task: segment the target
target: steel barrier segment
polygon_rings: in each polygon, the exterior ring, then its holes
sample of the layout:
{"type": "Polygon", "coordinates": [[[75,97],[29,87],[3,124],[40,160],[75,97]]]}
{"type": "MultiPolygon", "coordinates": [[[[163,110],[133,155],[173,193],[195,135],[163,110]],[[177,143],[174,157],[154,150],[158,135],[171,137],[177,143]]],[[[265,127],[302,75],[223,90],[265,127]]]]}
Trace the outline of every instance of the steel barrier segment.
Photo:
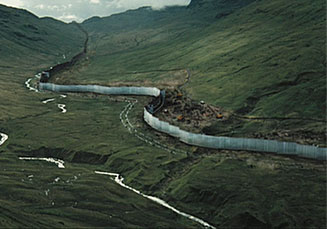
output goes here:
{"type": "Polygon", "coordinates": [[[320,160],[327,160],[327,148],[322,148],[314,146],[307,145],[303,145],[292,142],[285,142],[273,140],[259,139],[244,138],[222,137],[212,136],[200,134],[196,134],[182,130],[180,128],[160,120],[152,115],[144,108],[144,118],[145,122],[153,128],[161,132],[163,132],[171,136],[178,138],[180,141],[190,145],[216,149],[243,150],[249,151],[266,152],[279,154],[286,155],[294,155],[302,157],[320,160]]]}
{"type": "MultiPolygon", "coordinates": [[[[182,130],[178,127],[162,121],[155,117],[148,110],[144,107],[144,119],[146,123],[156,130],[177,138],[181,141],[190,145],[218,149],[241,150],[264,152],[267,152],[286,155],[296,155],[302,157],[320,160],[327,160],[327,148],[321,148],[314,146],[302,145],[292,142],[284,142],[272,140],[243,138],[219,137],[193,133],[182,130]]],[[[141,95],[158,97],[160,103],[156,106],[162,108],[165,98],[165,93],[160,91],[158,88],[150,87],[110,87],[94,85],[58,85],[50,83],[45,83],[39,82],[39,90],[46,90],[58,92],[90,92],[102,94],[117,95],[141,95]]]]}
{"type": "Polygon", "coordinates": [[[158,88],[152,87],[110,87],[94,85],[60,85],[49,83],[41,83],[40,81],[39,85],[39,89],[42,90],[47,90],[57,92],[87,92],[103,94],[116,95],[141,95],[158,97],[160,95],[160,91],[158,88]]]}

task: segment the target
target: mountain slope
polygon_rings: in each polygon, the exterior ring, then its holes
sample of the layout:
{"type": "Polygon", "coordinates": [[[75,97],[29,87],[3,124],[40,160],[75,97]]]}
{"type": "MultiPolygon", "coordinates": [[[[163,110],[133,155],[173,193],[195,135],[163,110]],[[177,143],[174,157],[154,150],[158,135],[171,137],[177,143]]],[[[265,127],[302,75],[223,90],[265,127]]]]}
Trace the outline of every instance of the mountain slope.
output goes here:
{"type": "MultiPolygon", "coordinates": [[[[274,1],[192,1],[190,6],[168,8],[162,11],[154,11],[148,8],[131,11],[106,18],[94,18],[86,21],[82,24],[91,34],[90,61],[75,74],[62,78],[62,83],[105,83],[112,82],[117,84],[126,82],[130,83],[157,82],[157,87],[165,81],[165,76],[155,70],[190,69],[193,74],[186,89],[193,99],[202,100],[225,109],[237,115],[264,118],[280,118],[297,119],[311,131],[315,131],[323,136],[323,129],[321,123],[312,124],[311,119],[324,121],[326,116],[325,91],[326,60],[325,51],[325,33],[326,17],[324,13],[325,2],[321,0],[311,3],[307,0],[284,2],[280,0],[274,1]]],[[[175,85],[184,80],[173,73],[168,80],[175,85]]],[[[259,129],[267,124],[254,123],[247,130],[259,129]]],[[[298,122],[287,124],[288,128],[296,130],[300,129],[298,122]]],[[[216,123],[211,129],[217,129],[221,123],[216,123]]],[[[271,127],[261,129],[265,131],[271,127]]],[[[239,130],[244,134],[244,130],[239,130]]]]}
{"type": "MultiPolygon", "coordinates": [[[[36,93],[26,89],[24,82],[38,71],[64,60],[62,54],[71,46],[77,53],[82,51],[84,33],[70,31],[72,25],[52,21],[58,27],[55,31],[47,19],[34,18],[32,26],[43,28],[40,36],[20,27],[28,20],[32,20],[28,13],[27,19],[14,23],[16,19],[10,20],[12,30],[7,30],[5,36],[17,30],[25,36],[13,39],[12,50],[17,50],[15,55],[6,54],[6,58],[2,58],[0,93],[0,132],[6,133],[10,137],[0,148],[0,227],[135,227],[190,228],[198,225],[119,186],[108,177],[95,174],[94,170],[118,173],[125,177],[126,184],[147,194],[160,197],[176,208],[198,217],[217,227],[299,228],[312,227],[324,227],[326,223],[326,163],[297,158],[251,152],[215,150],[187,146],[174,139],[153,131],[142,120],[143,108],[150,98],[137,97],[138,102],[130,112],[126,103],[118,102],[126,98],[104,96],[93,94],[70,94],[66,97],[52,92],[36,93]],[[122,126],[120,118],[126,116],[139,133],[171,147],[166,151],[141,141],[122,126]],[[19,156],[38,157],[53,157],[65,160],[66,169],[58,169],[55,165],[40,161],[20,161],[19,156]],[[57,104],[66,104],[67,113],[62,113],[57,104]],[[69,40],[66,36],[65,31],[72,36],[69,40]],[[55,99],[46,104],[41,101],[55,99]]],[[[229,127],[226,132],[232,136],[242,127],[242,136],[249,136],[251,131],[295,130],[301,127],[308,136],[325,129],[321,122],[308,122],[305,117],[321,118],[319,104],[323,104],[323,82],[321,64],[324,60],[323,49],[325,16],[321,12],[325,3],[319,0],[314,3],[305,0],[287,2],[279,0],[273,1],[202,0],[194,2],[188,7],[175,7],[160,11],[152,11],[145,8],[102,19],[95,17],[82,24],[91,34],[88,58],[52,80],[59,83],[82,83],[155,85],[162,88],[174,87],[185,81],[187,67],[191,73],[191,78],[185,89],[193,98],[217,105],[237,115],[270,115],[271,106],[279,106],[274,115],[297,117],[304,114],[304,119],[251,121],[244,123],[234,123],[230,119],[200,130],[220,135],[222,128],[229,127]],[[316,100],[309,104],[304,104],[307,95],[302,93],[309,89],[315,92],[316,100]],[[299,104],[300,112],[288,104],[299,104]],[[292,92],[298,96],[293,101],[292,92]],[[285,83],[286,79],[296,83],[285,83]],[[305,47],[309,40],[311,47],[305,47]]],[[[11,14],[21,14],[20,10],[13,10],[11,14]]],[[[290,140],[295,141],[299,139],[291,135],[290,140]]]]}
{"type": "MultiPolygon", "coordinates": [[[[41,60],[53,58],[57,59],[62,62],[64,53],[68,59],[69,58],[76,54],[82,47],[83,41],[85,38],[84,34],[73,24],[66,24],[51,18],[39,18],[25,10],[15,9],[0,5],[0,24],[1,28],[0,35],[0,41],[2,45],[0,50],[1,54],[0,58],[0,62],[12,62],[14,66],[17,63],[26,63],[26,56],[34,59],[41,60]]],[[[33,63],[33,59],[28,62],[33,63]]]]}
{"type": "MultiPolygon", "coordinates": [[[[149,155],[154,149],[130,137],[129,132],[120,124],[119,113],[124,109],[125,103],[108,102],[108,97],[102,97],[100,103],[80,95],[66,97],[50,93],[37,93],[28,89],[24,83],[33,77],[31,84],[35,83],[34,75],[38,72],[65,61],[83,50],[85,35],[75,24],[66,24],[50,18],[41,19],[24,10],[0,6],[0,20],[4,28],[0,32],[0,111],[0,133],[6,133],[10,138],[0,148],[0,181],[1,185],[0,196],[0,228],[25,227],[66,227],[70,228],[93,227],[155,227],[159,228],[196,227],[197,224],[155,203],[119,186],[107,176],[94,174],[95,170],[111,171],[104,163],[113,152],[134,153],[141,150],[149,155]],[[59,169],[53,164],[48,162],[19,160],[19,156],[32,156],[62,158],[69,166],[64,169],[59,169]],[[91,126],[100,126],[95,116],[104,120],[115,130],[112,134],[106,125],[100,125],[104,128],[101,132],[106,134],[98,138],[97,127],[93,133],[91,126]],[[58,107],[58,103],[65,103],[69,110],[65,116],[58,107]],[[54,98],[53,102],[43,103],[49,97],[54,98]],[[68,138],[69,132],[77,136],[68,138]],[[128,140],[117,139],[117,134],[122,138],[128,140]],[[106,141],[112,142],[108,148],[106,141]],[[83,138],[76,141],[78,135],[83,138]],[[94,141],[96,148],[92,145],[94,141]],[[107,155],[102,157],[102,153],[107,155]]],[[[165,155],[161,150],[156,156],[165,155]]]]}
{"type": "Polygon", "coordinates": [[[0,41],[1,45],[0,50],[0,78],[1,82],[0,89],[0,99],[2,102],[0,106],[1,111],[0,120],[22,116],[26,116],[30,112],[35,113],[35,108],[28,107],[26,101],[30,98],[25,96],[26,90],[24,87],[24,82],[38,72],[74,56],[79,52],[83,50],[83,45],[85,36],[76,25],[64,23],[51,18],[39,18],[25,10],[12,8],[0,5],[0,23],[1,27],[0,34],[0,41]],[[17,104],[13,107],[9,104],[17,104]]]}
{"type": "MultiPolygon", "coordinates": [[[[189,7],[178,8],[179,14],[169,9],[157,12],[145,8],[105,18],[94,18],[86,21],[82,24],[89,32],[91,36],[89,60],[72,72],[67,73],[55,80],[59,83],[70,83],[122,85],[154,85],[162,88],[175,87],[185,80],[185,74],[171,73],[180,69],[190,69],[191,78],[184,88],[193,99],[221,107],[231,113],[232,118],[214,123],[200,131],[213,135],[222,135],[247,137],[276,138],[271,134],[277,132],[277,138],[325,146],[326,94],[325,77],[326,73],[325,40],[326,27],[325,2],[321,0],[313,2],[306,0],[295,1],[269,0],[250,1],[243,5],[240,1],[192,1],[189,7]],[[233,120],[234,116],[242,116],[259,119],[233,120]],[[214,7],[224,3],[224,7],[214,7]]],[[[250,156],[243,152],[230,152],[192,148],[193,155],[184,160],[160,165],[167,173],[160,182],[151,187],[151,175],[147,175],[146,171],[153,171],[151,162],[135,166],[134,160],[124,159],[119,167],[119,159],[109,159],[108,165],[128,174],[131,183],[142,187],[154,191],[185,209],[200,215],[205,214],[208,221],[222,227],[292,227],[296,228],[317,227],[326,223],[325,210],[325,187],[325,165],[321,165],[322,170],[316,173],[301,167],[297,159],[281,159],[270,155],[250,156]]],[[[162,136],[158,138],[173,144],[178,144],[169,138],[162,136]]],[[[141,118],[142,109],[141,104],[137,114],[141,118]]],[[[130,154],[128,158],[138,158],[130,154]]],[[[151,132],[148,128],[144,127],[146,132],[151,132]]]]}

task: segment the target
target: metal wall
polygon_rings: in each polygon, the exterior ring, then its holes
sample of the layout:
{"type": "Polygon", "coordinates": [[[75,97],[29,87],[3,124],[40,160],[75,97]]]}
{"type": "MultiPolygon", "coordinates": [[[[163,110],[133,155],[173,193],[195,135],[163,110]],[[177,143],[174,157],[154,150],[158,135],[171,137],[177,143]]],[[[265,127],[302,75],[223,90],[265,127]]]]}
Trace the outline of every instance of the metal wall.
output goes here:
{"type": "Polygon", "coordinates": [[[257,139],[243,138],[223,137],[219,137],[200,134],[196,134],[184,131],[179,128],[168,123],[160,120],[152,115],[144,108],[144,120],[152,127],[157,130],[178,138],[183,142],[192,145],[210,148],[219,149],[241,150],[245,150],[263,152],[269,152],[278,154],[295,155],[302,157],[311,158],[321,160],[326,160],[327,148],[321,148],[313,146],[305,145],[301,145],[296,143],[290,142],[284,142],[272,140],[257,139]]]}
{"type": "Polygon", "coordinates": [[[58,92],[89,92],[102,94],[123,95],[139,95],[154,96],[156,97],[160,95],[160,90],[156,88],[150,87],[109,87],[94,85],[58,85],[50,83],[39,83],[39,89],[42,90],[48,90],[58,92]]]}
{"type": "MultiPolygon", "coordinates": [[[[279,154],[295,155],[303,157],[321,160],[326,160],[327,148],[321,148],[313,146],[305,145],[289,142],[283,142],[272,140],[241,138],[223,137],[219,137],[200,134],[196,134],[181,130],[180,128],[169,124],[169,123],[162,121],[152,115],[144,108],[144,120],[153,128],[161,132],[163,132],[177,138],[181,141],[188,144],[198,146],[217,149],[244,150],[264,152],[269,152],[279,154]]],[[[58,92],[88,92],[115,95],[139,95],[154,96],[156,97],[160,95],[160,89],[149,87],[109,87],[94,85],[58,85],[50,83],[39,83],[39,90],[48,90],[58,92]]]]}

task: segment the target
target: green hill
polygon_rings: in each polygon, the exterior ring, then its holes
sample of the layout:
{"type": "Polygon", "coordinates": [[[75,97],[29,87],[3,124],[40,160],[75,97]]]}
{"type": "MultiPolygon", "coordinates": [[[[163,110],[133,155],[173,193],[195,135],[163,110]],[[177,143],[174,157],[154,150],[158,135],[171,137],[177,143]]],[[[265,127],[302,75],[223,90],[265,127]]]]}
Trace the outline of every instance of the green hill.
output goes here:
{"type": "Polygon", "coordinates": [[[37,60],[31,60],[30,63],[37,61],[43,61],[46,59],[57,59],[57,61],[63,61],[63,55],[70,59],[78,50],[82,48],[82,44],[85,37],[74,24],[66,24],[51,18],[39,18],[25,10],[21,10],[0,5],[0,21],[1,29],[0,33],[1,51],[0,63],[11,63],[16,64],[20,62],[22,63],[26,63],[25,58],[28,56],[37,60]]]}
{"type": "Polygon", "coordinates": [[[1,102],[0,107],[2,111],[0,115],[0,119],[6,119],[10,116],[12,118],[16,116],[25,116],[29,109],[26,105],[26,91],[24,87],[24,82],[31,77],[37,72],[61,62],[65,61],[75,55],[83,49],[83,43],[85,39],[85,35],[80,31],[76,25],[72,24],[66,24],[51,18],[39,18],[25,10],[16,9],[0,5],[0,23],[1,27],[0,34],[0,41],[1,45],[0,50],[0,77],[1,81],[0,90],[1,90],[0,97],[1,102]],[[13,107],[7,104],[17,104],[13,107]]]}
{"type": "MultiPolygon", "coordinates": [[[[78,67],[78,72],[61,77],[61,83],[133,84],[151,83],[160,87],[175,86],[184,80],[181,74],[173,74],[168,70],[190,69],[192,76],[189,83],[185,88],[189,95],[196,101],[203,100],[210,104],[221,107],[234,115],[259,118],[259,121],[236,120],[232,127],[234,136],[254,136],[257,132],[266,135],[273,130],[278,131],[291,130],[299,136],[311,131],[320,145],[325,143],[324,124],[326,113],[326,96],[325,77],[326,73],[325,2],[321,0],[309,4],[307,0],[283,2],[278,0],[274,1],[192,1],[188,7],[171,7],[158,11],[147,7],[104,18],[91,18],[82,24],[91,35],[89,61],[78,67]],[[269,120],[263,123],[260,119],[269,120]],[[281,124],[276,124],[275,120],[281,124]]],[[[231,123],[217,122],[205,128],[204,132],[212,134],[226,134],[226,130],[231,128],[231,123]]]]}
{"type": "MultiPolygon", "coordinates": [[[[113,227],[198,228],[199,225],[119,186],[107,176],[95,175],[94,170],[121,173],[127,184],[147,194],[160,197],[178,209],[196,216],[219,228],[318,228],[326,226],[326,162],[266,154],[238,151],[212,150],[184,145],[176,140],[154,131],[142,121],[143,108],[151,98],[137,97],[138,102],[129,113],[129,120],[138,131],[170,147],[168,152],[141,141],[123,126],[120,119],[126,106],[124,98],[103,96],[92,94],[68,94],[67,98],[51,92],[34,93],[25,87],[24,82],[41,70],[68,59],[83,50],[85,35],[75,24],[67,24],[48,18],[38,18],[26,11],[1,6],[0,57],[0,131],[9,135],[9,139],[0,148],[0,227],[113,227]],[[55,165],[44,162],[19,160],[18,156],[51,157],[65,160],[66,169],[58,169],[55,165]],[[65,104],[68,113],[62,114],[57,104],[65,104]],[[41,101],[55,99],[45,105],[41,101]]],[[[201,100],[224,109],[232,115],[225,122],[217,121],[199,131],[215,135],[250,136],[254,133],[266,134],[275,131],[288,130],[289,140],[297,141],[305,136],[309,143],[325,145],[325,121],[325,48],[325,1],[294,0],[290,1],[194,0],[186,7],[169,7],[159,11],[145,7],[104,18],[94,17],[81,24],[88,32],[90,36],[87,58],[51,80],[58,83],[118,85],[152,85],[173,89],[186,80],[185,68],[191,71],[190,82],[184,86],[186,94],[197,102],[201,100]],[[258,120],[246,119],[254,116],[273,120],[258,120]]]]}

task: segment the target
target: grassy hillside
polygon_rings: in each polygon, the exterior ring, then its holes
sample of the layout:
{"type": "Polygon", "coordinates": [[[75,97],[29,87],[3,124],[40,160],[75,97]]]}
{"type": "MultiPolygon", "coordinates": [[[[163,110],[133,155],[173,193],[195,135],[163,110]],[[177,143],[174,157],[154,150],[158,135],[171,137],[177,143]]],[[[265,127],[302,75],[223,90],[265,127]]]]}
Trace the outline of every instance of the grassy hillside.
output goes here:
{"type": "MultiPolygon", "coordinates": [[[[306,0],[284,2],[280,0],[272,1],[194,1],[187,7],[169,8],[158,12],[145,8],[105,18],[95,18],[85,21],[83,25],[89,32],[91,37],[89,59],[75,69],[54,80],[60,83],[92,83],[106,85],[154,85],[162,88],[175,87],[185,80],[186,75],[181,72],[185,69],[190,69],[192,76],[185,88],[189,96],[198,101],[202,100],[225,109],[236,117],[269,118],[260,120],[246,119],[236,120],[232,118],[223,122],[216,122],[202,130],[213,135],[273,137],[274,133],[284,140],[297,141],[304,138],[313,140],[303,142],[325,145],[326,90],[325,83],[326,70],[325,43],[325,2],[320,0],[313,3],[306,0]]],[[[134,160],[125,159],[118,169],[133,177],[132,184],[154,191],[185,209],[203,215],[217,226],[230,227],[287,227],[318,227],[326,222],[324,205],[325,201],[325,165],[266,155],[251,154],[240,152],[210,151],[206,149],[188,148],[193,154],[185,159],[167,163],[160,163],[159,169],[165,168],[165,174],[155,186],[145,171],[152,171],[153,166],[146,163],[135,168],[135,155],[126,154],[134,160]],[[144,186],[145,181],[151,184],[144,186]]],[[[178,144],[165,136],[160,136],[159,140],[178,144]]],[[[118,162],[108,159],[109,166],[117,166],[118,162]]],[[[141,119],[142,104],[137,111],[141,119]]],[[[137,121],[139,126],[145,125],[137,121]]],[[[145,126],[145,130],[151,131],[145,126]]]]}
{"type": "Polygon", "coordinates": [[[26,96],[26,91],[24,83],[27,79],[33,77],[37,72],[70,58],[82,50],[85,36],[74,24],[68,24],[49,18],[43,18],[41,19],[26,11],[7,7],[0,5],[0,23],[1,27],[0,34],[0,41],[1,45],[0,50],[0,78],[1,82],[0,89],[0,110],[1,108],[0,120],[11,118],[26,116],[30,113],[35,113],[35,108],[29,106],[25,101],[35,101],[35,97],[26,96]]]}
{"type": "MultiPolygon", "coordinates": [[[[265,136],[271,131],[292,131],[298,135],[305,135],[307,131],[320,136],[316,144],[324,144],[326,140],[324,130],[326,111],[326,89],[325,85],[326,65],[326,40],[325,36],[326,30],[325,2],[321,0],[311,3],[306,0],[285,2],[277,0],[272,2],[264,1],[194,1],[187,7],[177,7],[156,11],[146,8],[112,16],[107,18],[94,18],[86,21],[82,24],[89,32],[91,36],[89,61],[78,67],[78,72],[70,72],[57,81],[62,83],[133,84],[146,83],[160,87],[175,86],[185,79],[185,74],[174,74],[170,71],[189,68],[193,76],[185,89],[192,98],[198,101],[203,100],[210,104],[220,107],[238,116],[265,118],[272,120],[247,122],[232,128],[237,136],[254,136],[258,131],[265,136]],[[284,118],[289,119],[280,126],[276,123],[274,117],[278,122],[284,118]],[[321,120],[316,123],[311,120],[321,120]]],[[[220,129],[227,129],[230,123],[217,122],[208,127],[211,134],[221,134],[220,129]]]]}
{"type": "MultiPolygon", "coordinates": [[[[271,2],[263,1],[254,2],[223,17],[216,17],[207,27],[200,16],[187,20],[197,12],[201,15],[202,9],[195,4],[187,9],[181,9],[177,16],[170,10],[156,12],[145,9],[136,12],[113,16],[108,18],[87,21],[83,24],[93,36],[94,41],[91,45],[91,50],[95,52],[88,67],[78,75],[78,79],[83,80],[108,82],[114,80],[129,80],[132,76],[125,76],[125,72],[149,71],[160,69],[190,68],[193,74],[188,90],[195,99],[203,99],[213,104],[237,111],[238,113],[270,117],[275,116],[325,119],[325,113],[325,53],[325,2],[320,0],[310,4],[305,0],[301,1],[290,1],[286,4],[281,1],[275,1],[271,2]],[[142,23],[147,19],[153,19],[152,14],[163,20],[151,20],[151,25],[142,23]],[[128,18],[132,13],[134,21],[128,18]],[[194,21],[201,25],[194,26],[194,21]],[[118,24],[118,19],[122,19],[118,24]]],[[[217,1],[221,4],[229,4],[229,1],[217,1]]],[[[207,5],[204,0],[203,7],[207,5]]]]}
{"type": "MultiPolygon", "coordinates": [[[[38,61],[40,62],[52,58],[62,62],[64,54],[68,58],[69,58],[76,54],[77,51],[82,48],[82,43],[84,39],[84,34],[80,32],[78,28],[73,24],[66,24],[51,18],[39,18],[25,10],[20,10],[0,5],[0,24],[2,29],[0,30],[1,52],[0,63],[4,62],[7,63],[12,63],[11,67],[15,66],[18,63],[26,63],[27,56],[36,60],[30,60],[31,63],[38,61]],[[59,35],[61,39],[57,39],[59,35]]],[[[3,64],[1,64],[0,67],[10,67],[3,64]]],[[[57,62],[53,62],[54,65],[57,62]]]]}
{"type": "MultiPolygon", "coordinates": [[[[1,179],[0,210],[0,228],[33,227],[94,227],[98,226],[129,227],[135,227],[154,226],[159,228],[188,226],[193,228],[196,224],[183,218],[160,206],[118,186],[108,177],[94,174],[94,170],[108,171],[109,167],[103,167],[104,160],[99,160],[102,154],[109,155],[122,149],[135,153],[136,148],[129,146],[141,147],[134,138],[128,145],[121,144],[121,140],[117,140],[117,145],[109,147],[107,141],[116,141],[116,132],[122,132],[121,139],[129,139],[129,132],[120,125],[119,114],[125,105],[124,103],[113,103],[103,98],[101,103],[96,103],[88,98],[77,98],[72,100],[72,107],[69,99],[65,101],[59,96],[29,91],[24,84],[26,80],[41,70],[65,61],[83,50],[85,35],[74,24],[68,24],[49,18],[38,18],[27,11],[7,7],[0,5],[1,36],[0,75],[0,132],[6,133],[9,137],[8,141],[0,147],[0,175],[1,179]],[[117,123],[112,127],[117,131],[109,136],[95,137],[100,134],[89,132],[91,126],[98,122],[88,110],[92,107],[96,109],[101,107],[106,109],[99,109],[101,120],[117,123]],[[44,162],[30,162],[20,161],[17,157],[26,155],[43,156],[60,158],[74,162],[65,170],[60,170],[54,165],[44,162]],[[67,108],[76,111],[63,117],[57,106],[58,102],[67,103],[67,108]],[[41,104],[48,96],[57,98],[57,103],[41,104]],[[90,135],[102,142],[91,143],[90,135]],[[76,139],[76,135],[80,135],[83,139],[76,139]],[[86,130],[80,130],[81,126],[85,126],[86,130]],[[70,135],[67,131],[63,126],[68,127],[70,135]],[[86,120],[92,122],[87,125],[86,120]],[[70,128],[75,125],[75,130],[70,128]]],[[[146,147],[142,150],[146,152],[151,151],[146,147]]],[[[100,130],[95,126],[95,132],[100,130]]]]}
{"type": "MultiPolygon", "coordinates": [[[[82,50],[85,35],[75,27],[50,19],[39,19],[25,11],[3,7],[2,11],[8,11],[9,27],[0,38],[3,45],[12,40],[11,49],[16,50],[13,56],[7,50],[5,58],[0,57],[2,63],[0,93],[0,131],[9,135],[8,141],[0,147],[0,227],[133,227],[191,228],[200,226],[117,185],[108,177],[94,174],[94,170],[98,170],[123,174],[127,184],[146,193],[160,197],[179,209],[203,219],[218,227],[240,227],[315,228],[324,227],[326,223],[326,164],[322,162],[242,151],[209,150],[184,145],[174,139],[155,132],[142,121],[143,107],[151,98],[137,97],[138,102],[129,114],[130,120],[137,130],[170,147],[189,152],[185,153],[163,150],[141,141],[127,130],[120,122],[120,114],[126,105],[121,98],[87,94],[68,94],[67,99],[50,92],[34,93],[25,88],[24,81],[40,70],[62,61],[65,50],[71,50],[71,56],[82,50]],[[65,160],[66,169],[59,169],[52,164],[44,162],[19,161],[18,156],[56,157],[65,160]],[[39,36],[22,26],[27,22],[42,31],[39,36]],[[16,30],[25,35],[15,39],[3,38],[12,36],[16,30]],[[66,104],[67,113],[62,113],[57,104],[66,104]],[[42,101],[54,97],[55,101],[43,105],[42,101]]],[[[185,86],[188,94],[198,100],[204,100],[240,115],[270,115],[273,106],[278,107],[274,110],[276,116],[324,118],[320,110],[324,104],[324,91],[323,76],[325,16],[321,11],[325,6],[325,2],[293,1],[207,1],[193,1],[189,7],[174,7],[161,11],[154,11],[144,8],[106,18],[93,18],[81,24],[90,32],[89,58],[53,80],[60,83],[135,84],[155,85],[163,88],[176,86],[185,80],[185,69],[189,68],[192,74],[190,82],[185,86]],[[313,101],[308,105],[305,101],[309,95],[303,93],[309,90],[315,91],[313,101]],[[290,101],[302,108],[288,105],[290,101]],[[308,41],[311,47],[304,48],[308,41]]],[[[320,123],[299,120],[275,122],[248,122],[244,125],[234,124],[246,134],[249,130],[258,131],[263,128],[268,132],[276,128],[304,128],[305,133],[324,131],[324,126],[320,123]]],[[[221,121],[207,130],[212,134],[218,134],[221,121]]]]}

